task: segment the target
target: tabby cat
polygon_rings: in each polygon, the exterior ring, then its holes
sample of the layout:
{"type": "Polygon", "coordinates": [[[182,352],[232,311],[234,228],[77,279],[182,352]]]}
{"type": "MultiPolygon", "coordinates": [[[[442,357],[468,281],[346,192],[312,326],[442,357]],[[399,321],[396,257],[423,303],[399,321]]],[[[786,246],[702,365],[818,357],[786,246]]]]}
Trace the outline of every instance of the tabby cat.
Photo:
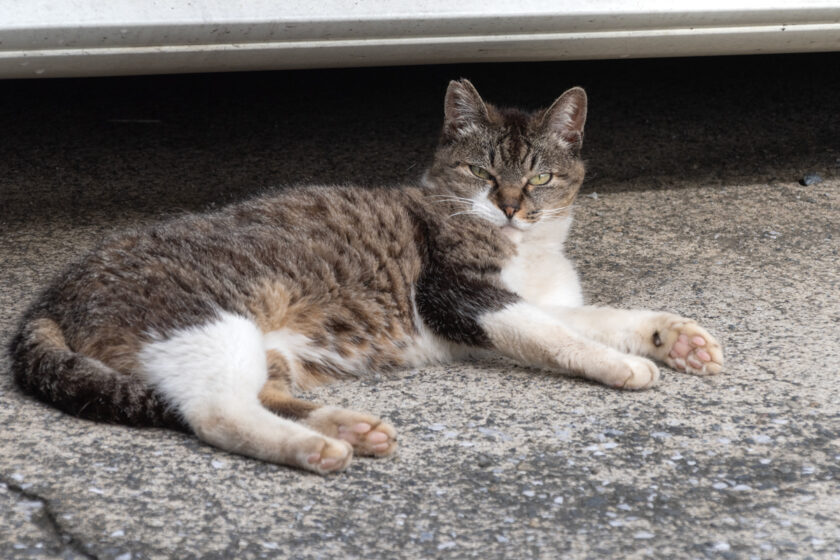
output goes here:
{"type": "Polygon", "coordinates": [[[353,455],[387,456],[397,449],[395,428],[373,415],[295,399],[291,391],[327,381],[462,358],[489,349],[523,364],[560,371],[628,390],[654,386],[660,373],[650,357],[678,370],[703,375],[721,372],[723,352],[715,339],[695,322],[670,313],[584,307],[576,272],[561,250],[572,220],[572,204],[585,175],[580,153],[588,101],[582,88],[568,89],[550,108],[530,113],[485,104],[469,80],[451,81],[446,94],[444,127],[433,162],[418,185],[395,188],[309,186],[287,189],[205,214],[191,215],[109,238],[59,276],[27,312],[10,347],[15,379],[23,390],[77,417],[142,426],[165,426],[193,432],[204,441],[229,451],[322,473],[346,469],[353,455]]]}

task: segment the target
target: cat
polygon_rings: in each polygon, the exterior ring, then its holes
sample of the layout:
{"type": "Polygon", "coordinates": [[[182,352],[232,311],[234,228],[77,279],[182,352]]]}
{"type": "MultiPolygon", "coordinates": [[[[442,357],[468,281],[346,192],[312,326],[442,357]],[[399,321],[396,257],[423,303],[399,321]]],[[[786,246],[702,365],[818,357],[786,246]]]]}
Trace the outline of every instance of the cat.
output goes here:
{"type": "Polygon", "coordinates": [[[25,391],[75,416],[96,420],[180,429],[224,450],[324,474],[345,469],[354,455],[387,456],[397,449],[395,428],[374,415],[298,400],[291,391],[331,380],[459,359],[490,350],[528,366],[551,369],[625,389],[644,389],[656,384],[660,372],[650,357],[678,370],[702,375],[720,373],[724,361],[720,344],[696,322],[671,313],[584,307],[578,276],[562,250],[572,219],[572,205],[585,175],[581,152],[588,100],[582,88],[568,89],[547,109],[530,113],[486,104],[468,80],[450,82],[444,101],[444,125],[433,161],[418,184],[394,188],[319,186],[292,187],[206,214],[189,215],[107,239],[60,275],[26,312],[9,348],[16,382],[25,391]]]}

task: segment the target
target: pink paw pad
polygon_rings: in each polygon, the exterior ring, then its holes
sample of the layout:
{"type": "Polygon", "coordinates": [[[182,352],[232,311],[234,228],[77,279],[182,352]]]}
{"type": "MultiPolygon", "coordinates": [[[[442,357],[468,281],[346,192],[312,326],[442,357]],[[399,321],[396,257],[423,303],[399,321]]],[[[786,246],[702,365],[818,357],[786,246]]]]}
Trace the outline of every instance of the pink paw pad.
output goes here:
{"type": "Polygon", "coordinates": [[[313,464],[319,463],[320,468],[327,470],[331,470],[340,464],[341,460],[337,458],[331,457],[323,457],[319,454],[311,454],[307,460],[309,464],[313,464]]]}
{"type": "Polygon", "coordinates": [[[365,422],[360,422],[351,426],[341,425],[338,428],[338,437],[351,444],[359,454],[366,455],[377,455],[390,454],[396,448],[395,439],[396,435],[394,429],[389,425],[382,423],[375,425],[365,422]]]}
{"type": "Polygon", "coordinates": [[[346,441],[352,445],[356,445],[362,439],[364,434],[368,433],[373,428],[370,424],[362,422],[349,427],[342,425],[338,426],[338,437],[346,441]]]}
{"type": "Polygon", "coordinates": [[[670,350],[666,362],[677,370],[698,374],[708,374],[719,373],[722,365],[722,355],[719,346],[715,340],[699,326],[692,322],[687,322],[672,326],[680,333],[670,350]]]}
{"type": "Polygon", "coordinates": [[[347,467],[352,457],[352,449],[345,443],[332,440],[332,442],[320,442],[323,447],[320,452],[312,453],[306,456],[306,463],[310,469],[323,474],[342,470],[347,467]]]}
{"type": "Polygon", "coordinates": [[[377,455],[386,453],[391,449],[394,444],[392,433],[391,435],[379,429],[388,429],[385,427],[380,425],[372,431],[368,433],[365,438],[365,442],[372,453],[377,455]]]}
{"type": "Polygon", "coordinates": [[[367,438],[366,437],[367,441],[373,444],[380,444],[385,442],[389,439],[388,435],[382,432],[376,431],[369,434],[367,438]]]}
{"type": "Polygon", "coordinates": [[[370,431],[372,427],[370,424],[363,422],[354,425],[351,429],[354,432],[358,434],[364,434],[370,431]]]}

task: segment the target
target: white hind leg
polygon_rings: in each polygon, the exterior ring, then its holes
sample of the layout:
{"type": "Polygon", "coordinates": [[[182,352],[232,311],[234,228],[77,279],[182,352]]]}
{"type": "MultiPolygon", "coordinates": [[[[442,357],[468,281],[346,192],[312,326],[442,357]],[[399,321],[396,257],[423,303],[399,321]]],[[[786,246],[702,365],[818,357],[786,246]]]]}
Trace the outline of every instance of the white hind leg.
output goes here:
{"type": "Polygon", "coordinates": [[[240,316],[224,312],[217,319],[204,325],[184,329],[167,338],[147,344],[139,353],[140,368],[147,380],[183,417],[199,438],[222,449],[272,462],[296,466],[323,473],[345,469],[351,460],[352,448],[347,442],[325,436],[303,425],[277,416],[261,406],[258,395],[267,378],[267,366],[262,334],[253,322],[240,316]]]}

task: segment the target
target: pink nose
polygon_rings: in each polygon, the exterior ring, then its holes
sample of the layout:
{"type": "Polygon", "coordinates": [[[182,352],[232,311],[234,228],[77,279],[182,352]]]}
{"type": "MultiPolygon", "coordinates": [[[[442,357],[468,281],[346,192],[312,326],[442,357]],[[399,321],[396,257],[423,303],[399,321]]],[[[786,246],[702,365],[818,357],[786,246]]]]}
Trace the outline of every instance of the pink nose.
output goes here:
{"type": "Polygon", "coordinates": [[[519,210],[519,205],[504,204],[500,207],[504,213],[509,219],[513,217],[515,213],[519,210]]]}

